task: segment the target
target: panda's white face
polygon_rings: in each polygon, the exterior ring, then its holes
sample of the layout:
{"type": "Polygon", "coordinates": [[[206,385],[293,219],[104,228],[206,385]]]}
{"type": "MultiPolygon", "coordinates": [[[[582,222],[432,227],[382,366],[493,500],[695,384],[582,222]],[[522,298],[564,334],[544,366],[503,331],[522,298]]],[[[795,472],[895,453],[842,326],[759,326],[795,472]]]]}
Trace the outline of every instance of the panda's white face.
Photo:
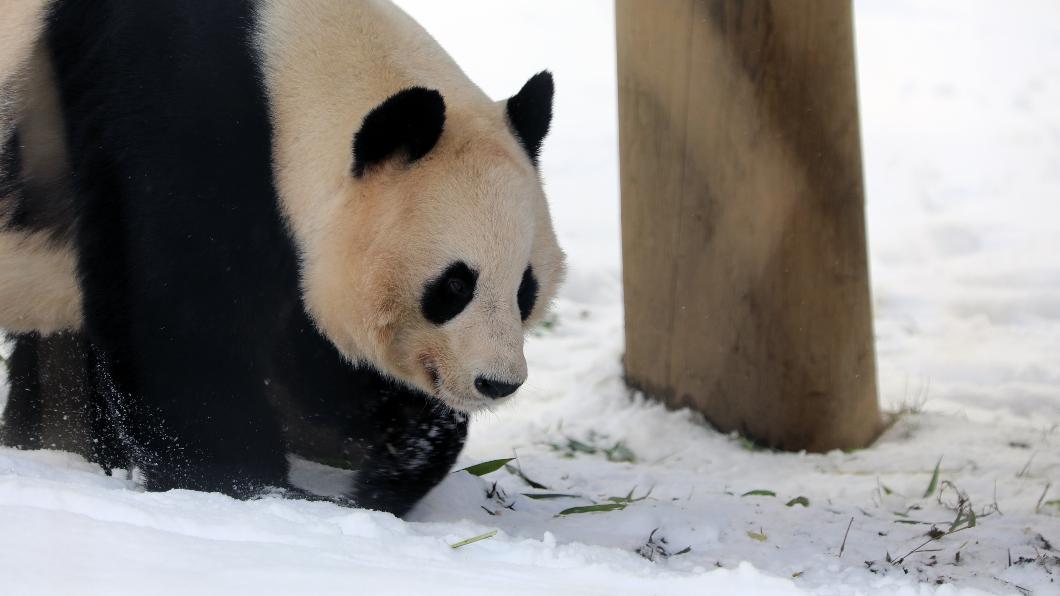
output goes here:
{"type": "Polygon", "coordinates": [[[452,187],[434,190],[439,193],[457,192],[461,199],[457,206],[444,194],[432,197],[430,191],[421,196],[425,229],[433,230],[417,242],[407,243],[406,263],[418,263],[410,271],[405,285],[416,294],[413,303],[419,309],[397,333],[386,360],[412,374],[419,385],[455,408],[468,411],[489,405],[514,393],[527,377],[527,367],[523,351],[524,333],[546,310],[562,273],[562,254],[555,241],[543,195],[535,174],[513,144],[508,155],[498,147],[488,158],[468,150],[461,180],[454,180],[452,187]]]}
{"type": "Polygon", "coordinates": [[[500,142],[491,134],[442,136],[432,153],[411,166],[397,161],[378,166],[359,182],[356,201],[374,213],[367,215],[377,222],[350,239],[356,258],[347,275],[369,274],[345,313],[348,353],[360,355],[384,372],[434,396],[455,409],[472,412],[512,395],[528,376],[523,349],[524,333],[545,312],[563,273],[563,255],[556,242],[545,199],[535,171],[516,142],[500,142]]]}
{"type": "Polygon", "coordinates": [[[505,123],[502,104],[486,117],[449,112],[445,129],[429,152],[412,164],[401,158],[383,160],[342,184],[346,197],[327,221],[320,221],[320,238],[327,238],[327,249],[303,253],[303,285],[306,304],[323,332],[345,353],[437,398],[455,409],[474,412],[512,394],[528,378],[523,346],[525,331],[544,314],[563,275],[563,254],[557,244],[543,190],[532,163],[505,123]]]}

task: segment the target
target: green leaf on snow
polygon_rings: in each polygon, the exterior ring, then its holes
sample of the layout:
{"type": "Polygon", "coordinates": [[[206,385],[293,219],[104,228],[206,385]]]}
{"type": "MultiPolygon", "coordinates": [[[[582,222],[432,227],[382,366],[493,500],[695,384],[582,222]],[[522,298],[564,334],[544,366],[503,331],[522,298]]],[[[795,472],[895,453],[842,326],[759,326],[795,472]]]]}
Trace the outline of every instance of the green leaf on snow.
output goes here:
{"type": "Polygon", "coordinates": [[[473,465],[456,471],[456,472],[465,471],[476,476],[482,476],[496,471],[503,467],[506,464],[514,460],[516,458],[503,458],[505,459],[500,459],[488,461],[473,465]]]}

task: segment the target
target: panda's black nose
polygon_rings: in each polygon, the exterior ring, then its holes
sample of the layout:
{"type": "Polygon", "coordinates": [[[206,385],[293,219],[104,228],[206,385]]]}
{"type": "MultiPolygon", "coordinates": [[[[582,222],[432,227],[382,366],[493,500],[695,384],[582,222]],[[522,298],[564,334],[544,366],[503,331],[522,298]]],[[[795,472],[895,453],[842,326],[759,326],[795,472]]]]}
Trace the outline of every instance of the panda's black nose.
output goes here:
{"type": "Polygon", "coordinates": [[[483,395],[492,399],[496,399],[509,396],[513,393],[520,387],[521,383],[510,383],[479,376],[475,381],[475,388],[483,395]]]}

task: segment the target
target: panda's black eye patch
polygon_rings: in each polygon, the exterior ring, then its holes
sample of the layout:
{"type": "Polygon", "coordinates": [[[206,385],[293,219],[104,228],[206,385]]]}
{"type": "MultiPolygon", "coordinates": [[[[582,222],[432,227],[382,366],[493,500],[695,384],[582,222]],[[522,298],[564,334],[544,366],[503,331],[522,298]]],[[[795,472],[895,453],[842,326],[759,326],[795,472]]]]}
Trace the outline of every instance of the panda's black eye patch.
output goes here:
{"type": "Polygon", "coordinates": [[[437,325],[441,325],[455,317],[462,312],[473,299],[478,274],[463,262],[457,262],[452,264],[438,277],[430,281],[426,286],[421,299],[421,309],[424,316],[427,320],[437,325]]]}
{"type": "Polygon", "coordinates": [[[528,266],[523,274],[521,283],[517,293],[517,301],[522,321],[528,319],[533,310],[537,299],[539,288],[537,280],[533,273],[532,267],[528,266]]]}

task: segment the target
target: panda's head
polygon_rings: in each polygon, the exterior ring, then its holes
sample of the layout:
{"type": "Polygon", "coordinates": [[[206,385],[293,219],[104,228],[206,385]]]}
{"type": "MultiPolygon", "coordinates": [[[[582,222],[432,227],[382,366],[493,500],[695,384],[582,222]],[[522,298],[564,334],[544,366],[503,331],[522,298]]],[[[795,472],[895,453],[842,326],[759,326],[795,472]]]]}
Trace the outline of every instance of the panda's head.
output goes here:
{"type": "Polygon", "coordinates": [[[523,348],[525,332],[543,315],[562,277],[564,267],[537,170],[537,155],[551,121],[553,82],[546,71],[530,79],[518,94],[503,102],[448,105],[441,91],[420,87],[404,88],[369,110],[353,136],[350,168],[325,219],[318,219],[311,236],[328,240],[303,252],[303,288],[306,305],[323,333],[351,359],[364,362],[463,411],[475,411],[513,394],[528,378],[523,348]]]}

